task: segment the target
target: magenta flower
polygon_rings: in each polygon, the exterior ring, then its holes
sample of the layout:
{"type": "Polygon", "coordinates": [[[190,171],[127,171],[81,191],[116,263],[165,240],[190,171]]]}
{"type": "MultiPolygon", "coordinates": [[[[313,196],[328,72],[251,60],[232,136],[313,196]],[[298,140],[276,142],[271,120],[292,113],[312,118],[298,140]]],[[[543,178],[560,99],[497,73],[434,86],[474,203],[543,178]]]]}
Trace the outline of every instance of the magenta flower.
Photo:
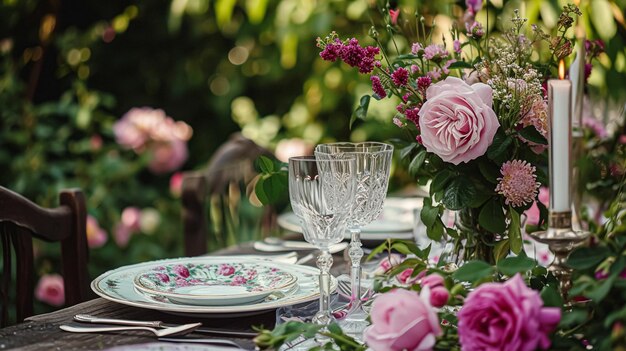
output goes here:
{"type": "Polygon", "coordinates": [[[431,78],[427,76],[422,76],[424,77],[419,77],[417,80],[417,85],[420,90],[425,90],[432,84],[432,80],[431,78]]]}
{"type": "Polygon", "coordinates": [[[449,55],[448,51],[441,45],[435,44],[431,44],[424,49],[424,58],[437,62],[439,62],[448,57],[449,55]]]}
{"type": "Polygon", "coordinates": [[[217,273],[220,275],[227,276],[234,274],[235,270],[235,268],[231,265],[227,264],[224,264],[220,265],[217,273]]]}
{"type": "Polygon", "coordinates": [[[438,308],[440,308],[446,305],[449,299],[450,295],[449,291],[444,287],[442,286],[438,286],[436,287],[431,289],[430,291],[430,295],[429,300],[432,306],[438,308]]]}
{"type": "Polygon", "coordinates": [[[500,170],[502,177],[497,179],[499,182],[494,190],[505,197],[505,204],[519,207],[531,202],[535,199],[539,189],[540,183],[536,181],[536,168],[526,161],[518,160],[504,162],[500,170]]]}
{"type": "Polygon", "coordinates": [[[485,84],[479,83],[470,86],[460,79],[455,77],[447,77],[445,80],[432,85],[426,91],[427,100],[422,106],[419,112],[419,126],[421,133],[421,140],[427,151],[435,153],[444,161],[457,165],[462,162],[466,163],[485,154],[488,147],[492,142],[499,125],[497,117],[492,108],[492,88],[485,84]]]}
{"type": "Polygon", "coordinates": [[[333,43],[326,44],[325,48],[320,53],[320,57],[324,60],[334,62],[340,57],[341,51],[343,48],[343,44],[339,39],[335,39],[335,42],[333,43]]]}
{"type": "Polygon", "coordinates": [[[405,111],[405,115],[407,119],[408,120],[412,122],[417,126],[419,127],[419,108],[415,107],[416,108],[407,108],[405,111]]]}
{"type": "Polygon", "coordinates": [[[435,344],[437,336],[441,335],[441,330],[436,312],[424,296],[420,296],[416,292],[402,289],[394,289],[375,298],[371,311],[371,318],[372,324],[363,332],[364,340],[373,351],[397,351],[406,350],[410,351],[431,350],[435,344]]]}
{"type": "Polygon", "coordinates": [[[372,83],[372,89],[374,93],[378,95],[381,99],[386,97],[387,95],[385,90],[381,82],[379,77],[375,75],[371,75],[370,79],[372,83]]]}
{"type": "Polygon", "coordinates": [[[444,286],[444,279],[441,275],[434,273],[429,275],[428,275],[421,279],[420,284],[423,287],[427,287],[431,289],[433,289],[436,287],[444,286]]]}
{"type": "Polygon", "coordinates": [[[465,2],[468,9],[470,11],[474,14],[475,14],[481,10],[482,8],[482,0],[466,0],[465,2]]]}
{"type": "Polygon", "coordinates": [[[362,47],[358,44],[358,40],[354,38],[349,40],[347,45],[343,45],[340,51],[340,58],[347,64],[353,67],[358,67],[360,73],[368,73],[372,72],[377,63],[375,56],[379,54],[380,51],[378,47],[374,47],[370,46],[366,47],[362,47]]]}
{"type": "Polygon", "coordinates": [[[183,278],[188,278],[190,274],[189,271],[185,266],[181,265],[176,265],[173,269],[176,274],[180,277],[183,278]]]}
{"type": "Polygon", "coordinates": [[[403,271],[400,274],[396,275],[396,279],[402,284],[406,285],[410,285],[414,283],[422,277],[425,273],[425,271],[423,271],[419,273],[414,277],[412,276],[414,271],[414,269],[410,268],[408,268],[403,271]]]}
{"type": "Polygon", "coordinates": [[[395,25],[397,24],[398,16],[399,18],[400,10],[398,9],[389,9],[389,13],[391,21],[392,24],[395,25]]]}
{"type": "Polygon", "coordinates": [[[41,277],[35,289],[35,297],[39,300],[53,306],[61,306],[65,303],[64,288],[64,282],[62,277],[58,274],[48,274],[41,277]]]}
{"type": "Polygon", "coordinates": [[[473,38],[478,39],[482,38],[485,34],[485,30],[480,22],[475,21],[470,24],[471,23],[466,23],[466,35],[473,38]]]}
{"type": "Polygon", "coordinates": [[[467,351],[482,350],[510,350],[531,351],[538,348],[547,349],[551,344],[549,336],[560,321],[561,313],[560,308],[552,307],[543,307],[543,302],[538,292],[527,287],[520,275],[516,275],[504,283],[486,283],[481,285],[469,294],[458,314],[458,332],[462,349],[467,351]]]}
{"type": "Polygon", "coordinates": [[[406,86],[408,82],[409,72],[405,68],[401,67],[398,67],[391,75],[391,77],[394,84],[399,87],[404,86],[406,86]]]}
{"type": "Polygon", "coordinates": [[[453,43],[453,47],[454,51],[458,54],[462,54],[461,43],[459,40],[454,40],[453,43]]]}
{"type": "Polygon", "coordinates": [[[593,117],[584,117],[583,120],[583,126],[587,128],[588,130],[592,131],[595,136],[601,139],[608,137],[608,133],[603,123],[599,120],[593,117]]]}

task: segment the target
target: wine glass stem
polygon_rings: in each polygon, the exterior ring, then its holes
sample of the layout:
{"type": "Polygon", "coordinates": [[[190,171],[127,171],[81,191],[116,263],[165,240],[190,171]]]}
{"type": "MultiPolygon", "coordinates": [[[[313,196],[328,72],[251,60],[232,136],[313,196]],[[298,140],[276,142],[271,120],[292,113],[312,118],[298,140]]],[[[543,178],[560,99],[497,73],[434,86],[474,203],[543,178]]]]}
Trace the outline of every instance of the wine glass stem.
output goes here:
{"type": "Polygon", "coordinates": [[[360,228],[354,228],[350,229],[351,235],[351,241],[349,250],[349,254],[351,261],[351,301],[354,307],[360,305],[361,279],[361,260],[364,254],[361,245],[360,236],[361,232],[360,228]]]}
{"type": "Polygon", "coordinates": [[[328,249],[323,249],[317,259],[317,266],[320,270],[319,282],[320,288],[320,309],[315,318],[316,323],[327,324],[331,321],[330,300],[330,275],[329,271],[332,265],[333,261],[332,255],[329,253],[328,249]]]}

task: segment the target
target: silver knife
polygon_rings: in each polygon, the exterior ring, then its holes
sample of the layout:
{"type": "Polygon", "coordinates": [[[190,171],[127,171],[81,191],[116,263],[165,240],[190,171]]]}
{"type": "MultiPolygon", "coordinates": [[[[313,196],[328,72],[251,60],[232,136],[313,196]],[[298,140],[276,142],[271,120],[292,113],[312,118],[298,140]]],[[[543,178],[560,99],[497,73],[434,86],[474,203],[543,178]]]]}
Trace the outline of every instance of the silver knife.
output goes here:
{"type": "MultiPolygon", "coordinates": [[[[177,324],[171,324],[160,321],[148,321],[130,320],[111,318],[102,318],[84,314],[78,314],[73,317],[75,321],[80,322],[98,324],[110,324],[132,326],[143,326],[156,328],[173,327],[177,326],[177,324]]],[[[198,327],[194,332],[235,337],[251,338],[256,337],[258,333],[249,331],[229,330],[216,328],[198,327]]]]}

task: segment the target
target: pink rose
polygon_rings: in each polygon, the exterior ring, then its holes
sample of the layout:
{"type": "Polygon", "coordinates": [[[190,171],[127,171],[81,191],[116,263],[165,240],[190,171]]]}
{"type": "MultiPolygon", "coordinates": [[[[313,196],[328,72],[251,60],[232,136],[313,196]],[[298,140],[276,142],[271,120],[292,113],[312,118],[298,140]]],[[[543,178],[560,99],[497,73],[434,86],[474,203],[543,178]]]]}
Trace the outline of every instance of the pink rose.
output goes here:
{"type": "Polygon", "coordinates": [[[140,224],[141,210],[136,207],[126,207],[122,212],[121,217],[121,221],[123,225],[129,228],[133,232],[140,230],[140,224]]]}
{"type": "Polygon", "coordinates": [[[36,287],[35,292],[35,297],[39,300],[53,306],[61,306],[65,303],[64,288],[64,283],[63,279],[60,275],[56,274],[49,274],[41,277],[36,287]]]}
{"type": "Polygon", "coordinates": [[[170,194],[175,197],[180,197],[182,192],[183,174],[182,172],[175,172],[170,178],[169,189],[170,187],[170,194]]]}
{"type": "Polygon", "coordinates": [[[547,349],[551,344],[549,335],[559,323],[562,309],[554,307],[543,307],[543,302],[538,292],[527,287],[520,275],[516,275],[504,283],[485,283],[469,294],[458,314],[458,331],[461,345],[463,350],[510,350],[531,351],[538,348],[547,349]]]}
{"type": "Polygon", "coordinates": [[[462,162],[468,162],[483,155],[492,141],[499,126],[499,122],[495,113],[492,108],[492,88],[482,83],[477,83],[471,86],[460,79],[455,77],[447,77],[445,80],[432,85],[426,91],[427,100],[419,112],[419,124],[423,144],[429,152],[433,152],[445,161],[457,165],[462,162]]]}
{"type": "Polygon", "coordinates": [[[100,227],[98,222],[96,218],[88,214],[86,224],[86,228],[87,240],[89,248],[97,248],[103,246],[107,241],[108,237],[106,232],[100,227]]]}
{"type": "Polygon", "coordinates": [[[448,301],[450,295],[448,291],[445,287],[441,286],[438,286],[433,288],[430,292],[430,302],[433,307],[440,308],[444,306],[445,306],[448,301]]]}
{"type": "Polygon", "coordinates": [[[399,254],[390,254],[381,260],[378,267],[375,271],[375,275],[381,275],[385,273],[393,267],[399,264],[403,261],[403,256],[399,254]]]}
{"type": "Polygon", "coordinates": [[[427,287],[431,289],[431,290],[435,288],[436,287],[444,286],[445,280],[444,282],[444,278],[440,275],[435,273],[433,274],[428,275],[421,279],[420,285],[423,287],[427,287]]]}
{"type": "Polygon", "coordinates": [[[442,334],[437,315],[427,299],[413,291],[401,289],[396,289],[379,296],[374,300],[371,311],[372,324],[364,332],[364,340],[373,351],[397,351],[404,350],[413,351],[432,350],[438,336],[442,334]]]}
{"type": "Polygon", "coordinates": [[[408,268],[406,269],[396,276],[396,279],[402,284],[406,285],[410,285],[414,283],[425,275],[425,271],[419,272],[415,277],[411,277],[414,271],[414,269],[410,268],[408,268]]]}
{"type": "Polygon", "coordinates": [[[188,155],[187,145],[186,142],[179,140],[174,140],[152,144],[151,150],[152,156],[149,166],[150,171],[156,174],[160,174],[174,171],[180,168],[187,159],[188,155]]]}
{"type": "Polygon", "coordinates": [[[181,265],[176,265],[173,270],[179,276],[183,278],[188,278],[190,274],[189,271],[185,266],[181,265]]]}
{"type": "Polygon", "coordinates": [[[125,248],[128,244],[129,241],[132,234],[131,230],[127,227],[122,224],[123,223],[119,223],[115,226],[114,233],[114,239],[117,245],[121,248],[125,248]]]}
{"type": "Polygon", "coordinates": [[[229,276],[233,274],[235,271],[234,267],[231,265],[225,264],[221,264],[218,270],[218,274],[225,276],[229,276]]]}
{"type": "Polygon", "coordinates": [[[231,284],[232,285],[242,285],[246,283],[247,281],[247,279],[242,276],[238,276],[240,275],[236,276],[235,276],[231,284]]]}

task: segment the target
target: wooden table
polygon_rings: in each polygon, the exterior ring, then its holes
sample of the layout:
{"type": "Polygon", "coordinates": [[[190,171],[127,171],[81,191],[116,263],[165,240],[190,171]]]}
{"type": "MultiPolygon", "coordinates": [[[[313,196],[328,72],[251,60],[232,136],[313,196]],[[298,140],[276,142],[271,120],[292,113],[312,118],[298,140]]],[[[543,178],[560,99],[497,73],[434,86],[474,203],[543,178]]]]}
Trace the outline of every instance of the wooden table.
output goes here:
{"type": "MultiPolygon", "coordinates": [[[[132,307],[111,302],[102,298],[98,298],[54,312],[30,317],[23,323],[5,328],[0,330],[0,350],[16,348],[23,350],[96,350],[109,348],[114,346],[157,342],[156,338],[150,334],[142,332],[132,332],[97,334],[80,334],[61,331],[59,326],[71,322],[74,315],[80,313],[104,317],[144,320],[159,320],[169,323],[181,323],[202,322],[203,326],[251,331],[251,327],[263,325],[267,328],[273,328],[275,321],[275,309],[258,315],[244,317],[224,318],[194,318],[186,316],[177,316],[157,311],[132,307]]],[[[212,253],[216,255],[244,254],[254,252],[249,243],[212,253]]],[[[202,334],[203,337],[233,340],[245,349],[254,350],[254,344],[251,339],[239,338],[229,338],[202,334]]],[[[334,256],[333,274],[347,271],[346,261],[341,253],[334,256]]],[[[302,256],[309,252],[301,252],[302,256]]]]}

